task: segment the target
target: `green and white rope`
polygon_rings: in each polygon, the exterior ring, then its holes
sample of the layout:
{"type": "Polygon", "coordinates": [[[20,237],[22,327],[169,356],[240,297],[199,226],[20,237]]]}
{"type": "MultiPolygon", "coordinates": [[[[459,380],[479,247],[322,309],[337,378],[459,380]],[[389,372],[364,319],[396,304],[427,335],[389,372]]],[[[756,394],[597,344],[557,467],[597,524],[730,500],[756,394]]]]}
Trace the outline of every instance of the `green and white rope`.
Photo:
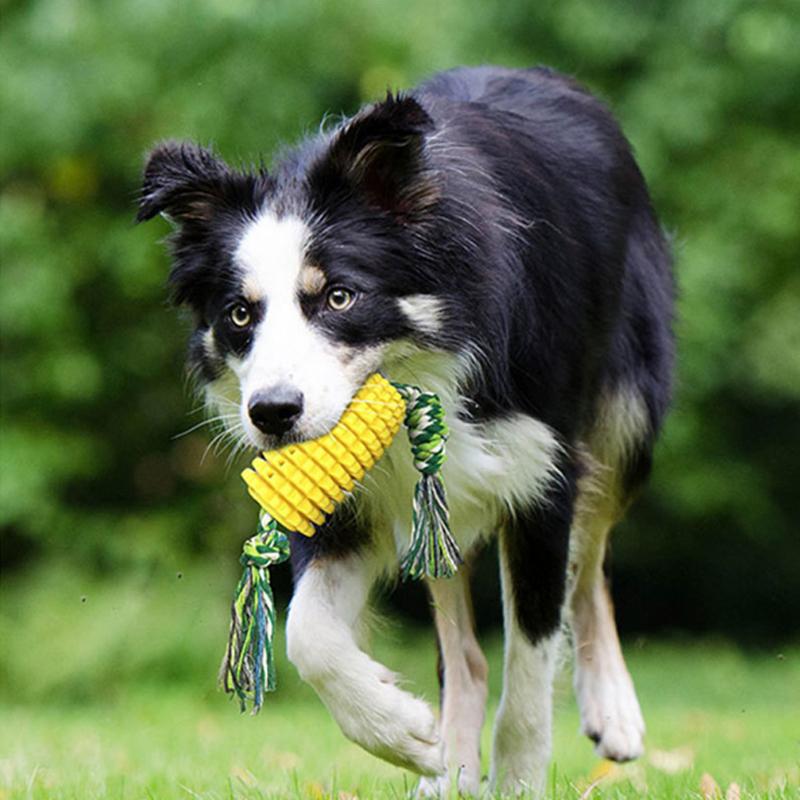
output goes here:
{"type": "Polygon", "coordinates": [[[264,511],[260,515],[258,533],[245,542],[240,560],[244,570],[233,598],[228,646],[220,671],[220,681],[225,691],[238,695],[242,712],[246,709],[248,701],[252,702],[253,713],[257,713],[263,702],[264,692],[275,691],[276,683],[273,642],[276,615],[268,568],[287,560],[291,552],[286,529],[264,511]]]}
{"type": "MultiPolygon", "coordinates": [[[[257,534],[245,542],[240,560],[244,569],[233,599],[228,644],[220,672],[220,681],[225,691],[238,696],[242,712],[251,702],[254,715],[260,710],[266,692],[276,689],[276,680],[273,643],[276,615],[268,568],[287,560],[290,554],[289,531],[266,512],[261,511],[257,534]]],[[[406,403],[405,425],[409,438],[415,467],[420,473],[413,499],[411,542],[400,564],[402,579],[436,578],[451,577],[463,561],[450,529],[447,499],[440,472],[445,459],[445,445],[448,437],[443,408],[438,396],[408,384],[392,383],[406,403]]]]}
{"type": "Polygon", "coordinates": [[[450,530],[449,513],[445,489],[440,473],[445,457],[445,447],[449,433],[445,420],[444,409],[438,396],[410,384],[392,383],[406,402],[405,425],[407,429],[415,468],[422,474],[415,487],[412,511],[412,529],[410,545],[400,565],[402,579],[408,579],[452,577],[463,560],[450,530]]]}

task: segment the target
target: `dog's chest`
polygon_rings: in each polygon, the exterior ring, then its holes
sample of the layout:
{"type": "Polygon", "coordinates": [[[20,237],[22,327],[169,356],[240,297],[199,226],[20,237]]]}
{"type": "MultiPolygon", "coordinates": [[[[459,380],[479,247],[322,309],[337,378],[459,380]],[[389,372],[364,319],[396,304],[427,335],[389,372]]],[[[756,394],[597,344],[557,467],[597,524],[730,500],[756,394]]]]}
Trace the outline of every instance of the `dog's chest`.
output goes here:
{"type": "MultiPolygon", "coordinates": [[[[560,446],[549,426],[527,415],[515,413],[489,421],[467,421],[462,414],[463,401],[453,387],[430,372],[422,388],[438,392],[445,410],[450,433],[447,443],[447,456],[442,471],[450,508],[451,529],[464,554],[482,537],[494,533],[505,518],[519,508],[542,498],[548,484],[557,474],[556,462],[560,446]]],[[[415,469],[406,435],[402,430],[380,461],[365,478],[362,496],[370,524],[387,544],[392,543],[394,552],[403,553],[408,545],[414,487],[420,476],[415,469]]]]}

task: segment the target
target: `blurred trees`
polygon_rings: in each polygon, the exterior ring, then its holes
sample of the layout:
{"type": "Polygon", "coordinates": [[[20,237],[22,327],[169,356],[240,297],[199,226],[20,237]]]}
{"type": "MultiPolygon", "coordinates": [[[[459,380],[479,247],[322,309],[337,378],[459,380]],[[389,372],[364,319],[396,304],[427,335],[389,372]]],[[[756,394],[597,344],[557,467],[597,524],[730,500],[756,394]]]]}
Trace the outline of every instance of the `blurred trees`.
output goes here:
{"type": "MultiPolygon", "coordinates": [[[[239,542],[252,528],[253,512],[223,454],[202,456],[212,435],[205,426],[175,438],[204,419],[181,378],[185,327],[164,302],[165,254],[156,241],[168,231],[165,222],[137,228],[131,222],[143,154],[159,138],[184,137],[214,144],[232,162],[269,160],[277,147],[314,129],[326,113],[352,113],[360,103],[459,63],[549,64],[572,74],[608,99],[633,143],[665,224],[674,234],[681,299],[679,312],[680,364],[675,406],[659,451],[653,483],[617,539],[615,576],[622,626],[631,632],[678,627],[753,635],[787,635],[787,620],[800,618],[800,494],[797,490],[800,414],[800,3],[680,0],[535,2],[314,0],[92,3],[87,0],[35,0],[6,6],[0,38],[0,172],[4,181],[0,207],[0,302],[2,421],[0,500],[4,567],[22,569],[36,558],[75,558],[109,570],[199,554],[234,563],[239,542]]],[[[478,590],[488,598],[497,588],[490,568],[478,590]]]]}

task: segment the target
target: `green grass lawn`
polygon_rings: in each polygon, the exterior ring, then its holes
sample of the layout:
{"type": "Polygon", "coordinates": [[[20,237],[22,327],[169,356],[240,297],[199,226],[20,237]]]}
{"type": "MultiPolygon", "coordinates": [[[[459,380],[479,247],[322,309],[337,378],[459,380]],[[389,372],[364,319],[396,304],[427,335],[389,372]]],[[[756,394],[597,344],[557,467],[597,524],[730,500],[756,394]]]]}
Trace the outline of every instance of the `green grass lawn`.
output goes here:
{"type": "MultiPolygon", "coordinates": [[[[11,798],[127,798],[229,800],[233,798],[402,798],[413,790],[414,777],[373,758],[345,740],[313,692],[301,684],[283,657],[279,661],[279,688],[258,716],[240,715],[237,706],[214,689],[214,674],[225,634],[225,577],[203,568],[168,586],[161,577],[132,578],[121,586],[92,584],[88,596],[81,576],[53,572],[4,590],[0,621],[2,697],[0,708],[0,800],[11,798]]],[[[597,760],[590,743],[578,733],[578,719],[566,668],[557,688],[556,732],[550,792],[553,798],[702,798],[702,775],[709,773],[724,792],[735,782],[742,797],[800,798],[800,647],[746,654],[722,642],[684,644],[638,641],[627,646],[629,665],[637,685],[648,725],[647,754],[638,762],[619,767],[597,760]]],[[[385,626],[375,637],[375,654],[407,677],[410,686],[434,702],[437,694],[433,634],[385,626]]],[[[499,637],[485,642],[490,665],[490,721],[501,690],[501,647],[499,637]]],[[[484,731],[484,759],[489,755],[490,725],[484,731]]]]}

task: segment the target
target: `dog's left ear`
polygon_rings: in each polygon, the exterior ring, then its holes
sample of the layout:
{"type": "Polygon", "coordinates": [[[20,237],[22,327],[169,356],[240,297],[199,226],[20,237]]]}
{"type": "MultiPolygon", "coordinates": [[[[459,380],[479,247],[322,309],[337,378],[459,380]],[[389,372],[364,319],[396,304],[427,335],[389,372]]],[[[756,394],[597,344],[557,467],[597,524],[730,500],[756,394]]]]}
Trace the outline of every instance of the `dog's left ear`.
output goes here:
{"type": "Polygon", "coordinates": [[[438,200],[439,192],[434,173],[428,166],[425,151],[425,137],[434,130],[434,123],[428,114],[414,98],[389,93],[385,101],[373,105],[353,118],[336,136],[327,154],[317,166],[313,178],[329,188],[344,181],[349,188],[362,194],[369,203],[402,219],[414,218],[427,210],[438,200]]]}
{"type": "Polygon", "coordinates": [[[190,223],[206,223],[224,200],[226,189],[232,182],[233,174],[229,167],[211,151],[193,143],[168,141],[159,145],[150,153],[145,169],[137,216],[139,222],[151,219],[157,214],[162,214],[179,225],[190,223]]]}

